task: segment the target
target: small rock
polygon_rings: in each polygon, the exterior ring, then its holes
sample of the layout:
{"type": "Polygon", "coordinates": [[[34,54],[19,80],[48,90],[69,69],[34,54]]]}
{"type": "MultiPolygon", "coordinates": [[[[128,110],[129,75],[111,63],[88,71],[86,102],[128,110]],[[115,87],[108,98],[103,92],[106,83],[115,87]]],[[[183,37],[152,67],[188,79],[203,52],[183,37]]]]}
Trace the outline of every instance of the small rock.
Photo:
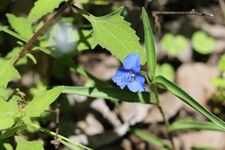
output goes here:
{"type": "Polygon", "coordinates": [[[91,108],[95,109],[96,110],[101,113],[104,117],[105,118],[108,120],[109,120],[110,124],[111,122],[114,127],[116,127],[121,126],[121,122],[117,116],[117,115],[114,111],[110,111],[110,110],[103,99],[97,99],[91,103],[91,108]]]}
{"type": "MultiPolygon", "coordinates": [[[[179,110],[183,105],[182,101],[180,100],[176,97],[168,92],[164,93],[159,96],[160,102],[160,104],[165,114],[168,119],[174,116],[179,110]]],[[[146,117],[144,121],[144,123],[149,123],[162,122],[163,120],[163,119],[157,107],[153,107],[150,111],[146,117]]]]}
{"type": "Polygon", "coordinates": [[[185,149],[183,150],[190,150],[192,146],[201,147],[205,147],[214,148],[219,150],[223,150],[225,149],[225,145],[224,141],[225,137],[225,133],[221,132],[211,131],[201,131],[197,132],[194,132],[184,133],[180,135],[179,136],[178,138],[174,138],[175,144],[178,150],[181,146],[185,149]]]}
{"type": "Polygon", "coordinates": [[[146,117],[151,106],[149,105],[144,104],[132,103],[123,102],[120,106],[119,109],[119,114],[120,114],[123,121],[131,125],[133,125],[144,120],[145,116],[146,117]]]}
{"type": "Polygon", "coordinates": [[[87,125],[85,129],[85,133],[88,135],[93,135],[102,133],[104,130],[104,128],[100,122],[95,118],[93,114],[88,114],[86,118],[86,123],[87,125]]]}
{"type": "Polygon", "coordinates": [[[107,80],[111,79],[113,75],[114,75],[116,71],[120,66],[120,62],[115,57],[108,55],[104,54],[100,54],[90,53],[89,54],[81,55],[78,60],[80,65],[84,67],[85,69],[96,77],[102,80],[107,80]]]}
{"type": "Polygon", "coordinates": [[[185,64],[183,65],[179,68],[178,69],[176,77],[177,77],[177,82],[180,86],[183,89],[191,96],[195,98],[198,102],[204,106],[207,106],[207,100],[209,100],[212,96],[215,90],[216,89],[212,86],[211,81],[212,77],[213,77],[217,76],[219,72],[218,72],[217,68],[205,65],[205,64],[200,63],[196,63],[194,64],[185,64]]]}

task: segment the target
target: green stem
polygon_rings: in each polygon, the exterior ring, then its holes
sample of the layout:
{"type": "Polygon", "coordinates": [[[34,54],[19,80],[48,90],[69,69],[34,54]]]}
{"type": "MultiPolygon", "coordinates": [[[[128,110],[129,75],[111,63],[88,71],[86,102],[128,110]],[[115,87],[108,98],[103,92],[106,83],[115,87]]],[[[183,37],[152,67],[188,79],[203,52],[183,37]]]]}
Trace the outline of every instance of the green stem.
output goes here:
{"type": "Polygon", "coordinates": [[[159,110],[164,122],[165,123],[167,136],[171,144],[173,150],[175,150],[175,145],[173,139],[172,133],[170,131],[169,133],[170,125],[170,124],[167,118],[166,117],[164,112],[161,106],[160,107],[160,103],[158,93],[157,85],[155,83],[153,86],[153,90],[155,95],[157,107],[159,110]]]}
{"type": "Polygon", "coordinates": [[[166,128],[167,136],[171,144],[173,150],[175,150],[175,145],[173,141],[172,133],[170,131],[169,133],[170,125],[170,124],[167,118],[166,117],[164,112],[161,106],[160,105],[159,97],[158,95],[158,91],[157,84],[153,82],[154,83],[151,83],[146,73],[145,74],[145,78],[146,76],[147,83],[153,87],[152,90],[153,88],[153,93],[155,94],[156,104],[156,105],[159,110],[164,122],[166,126],[166,128]]]}
{"type": "Polygon", "coordinates": [[[81,148],[88,150],[94,150],[92,149],[87,147],[81,144],[74,142],[67,138],[54,132],[47,129],[43,128],[38,125],[34,124],[30,124],[33,125],[31,126],[38,130],[42,131],[44,133],[53,137],[57,137],[65,141],[80,147],[81,148]]]}

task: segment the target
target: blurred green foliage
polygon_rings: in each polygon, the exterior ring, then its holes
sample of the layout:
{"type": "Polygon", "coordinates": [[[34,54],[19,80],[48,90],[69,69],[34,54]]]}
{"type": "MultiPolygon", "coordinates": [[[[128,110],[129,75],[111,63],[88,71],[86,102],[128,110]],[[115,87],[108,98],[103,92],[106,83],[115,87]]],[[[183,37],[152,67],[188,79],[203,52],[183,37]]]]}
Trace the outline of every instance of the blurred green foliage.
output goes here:
{"type": "Polygon", "coordinates": [[[193,35],[191,41],[192,39],[192,45],[195,51],[196,50],[198,53],[203,54],[207,54],[211,53],[215,44],[215,40],[204,32],[202,31],[196,31],[193,35]]]}

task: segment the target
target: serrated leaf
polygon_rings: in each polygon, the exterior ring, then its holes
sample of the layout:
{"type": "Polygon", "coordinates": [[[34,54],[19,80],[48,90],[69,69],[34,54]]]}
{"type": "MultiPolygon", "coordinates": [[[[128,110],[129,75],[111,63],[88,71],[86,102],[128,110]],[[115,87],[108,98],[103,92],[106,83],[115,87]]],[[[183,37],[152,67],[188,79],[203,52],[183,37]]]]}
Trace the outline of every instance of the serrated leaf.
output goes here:
{"type": "Polygon", "coordinates": [[[46,0],[48,1],[44,0],[37,0],[35,3],[34,7],[31,10],[28,16],[28,19],[31,21],[38,19],[51,12],[56,8],[60,5],[59,4],[67,0],[46,0]]]}
{"type": "Polygon", "coordinates": [[[38,96],[36,97],[23,109],[22,110],[25,114],[26,117],[39,117],[50,104],[53,103],[60,94],[64,88],[63,86],[59,86],[61,87],[56,87],[50,90],[44,92],[38,96]]]}
{"type": "Polygon", "coordinates": [[[146,58],[149,71],[148,70],[148,75],[153,79],[155,75],[156,65],[156,54],[154,42],[154,38],[153,38],[154,36],[152,31],[150,22],[148,16],[147,12],[146,12],[145,8],[142,8],[142,16],[144,28],[144,36],[145,42],[146,54],[146,58]]]}
{"type": "Polygon", "coordinates": [[[130,90],[122,90],[118,88],[102,88],[88,87],[70,86],[65,86],[65,88],[62,93],[66,93],[82,95],[97,98],[102,98],[107,99],[118,102],[119,101],[133,102],[146,103],[150,103],[154,104],[155,103],[152,98],[152,94],[149,92],[134,93],[129,91],[130,90]]]}
{"type": "Polygon", "coordinates": [[[13,66],[10,62],[6,61],[0,61],[0,87],[6,88],[7,86],[9,81],[11,81],[14,77],[19,78],[20,76],[18,72],[13,66]]]}
{"type": "Polygon", "coordinates": [[[165,77],[161,76],[157,76],[155,79],[156,82],[163,85],[166,89],[179,98],[184,102],[197,111],[207,118],[220,127],[224,130],[225,130],[225,122],[210,112],[196,101],[196,100],[189,95],[177,85],[174,83],[166,79],[165,77]]]}
{"type": "Polygon", "coordinates": [[[44,147],[44,145],[43,141],[28,141],[22,138],[23,137],[16,136],[15,139],[17,144],[16,149],[17,150],[44,150],[43,145],[44,147]]]}
{"type": "Polygon", "coordinates": [[[33,34],[32,25],[31,27],[32,23],[33,22],[30,22],[27,18],[19,17],[18,17],[13,14],[6,14],[7,17],[10,24],[13,29],[23,37],[27,39],[31,38],[31,37],[33,34]]]}
{"type": "Polygon", "coordinates": [[[135,53],[140,55],[141,60],[141,64],[145,64],[145,55],[143,50],[139,42],[139,39],[135,33],[135,31],[130,27],[130,23],[126,22],[122,16],[121,17],[121,13],[123,9],[123,7],[120,8],[114,12],[105,16],[100,17],[96,17],[92,15],[84,15],[90,22],[93,28],[93,35],[92,33],[93,39],[93,45],[97,45],[98,43],[101,47],[105,48],[111,52],[111,53],[122,61],[128,54],[135,53]]]}
{"type": "Polygon", "coordinates": [[[17,107],[16,103],[12,102],[6,102],[4,99],[0,98],[0,130],[6,129],[11,127],[14,123],[15,122],[14,118],[15,120],[16,111],[16,107],[17,107]]]}

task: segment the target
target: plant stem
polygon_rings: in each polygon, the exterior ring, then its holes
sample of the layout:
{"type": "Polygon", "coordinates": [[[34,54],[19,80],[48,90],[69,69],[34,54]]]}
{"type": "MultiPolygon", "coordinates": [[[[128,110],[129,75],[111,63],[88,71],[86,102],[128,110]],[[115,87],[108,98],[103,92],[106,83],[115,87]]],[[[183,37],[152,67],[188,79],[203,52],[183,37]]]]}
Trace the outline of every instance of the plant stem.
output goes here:
{"type": "Polygon", "coordinates": [[[160,107],[160,103],[158,93],[157,85],[155,83],[153,86],[153,89],[155,96],[157,104],[157,107],[159,110],[164,122],[165,123],[167,136],[171,144],[173,150],[175,150],[175,145],[173,139],[172,134],[173,133],[169,132],[170,124],[167,118],[166,117],[164,112],[161,106],[160,107]]]}
{"type": "Polygon", "coordinates": [[[52,136],[53,137],[57,137],[65,141],[75,145],[81,148],[88,150],[94,150],[92,149],[87,147],[81,144],[74,142],[67,138],[54,132],[47,129],[43,128],[38,125],[34,124],[31,124],[31,126],[38,130],[42,131],[42,132],[47,134],[48,135],[52,136]]]}
{"type": "Polygon", "coordinates": [[[16,65],[16,64],[19,60],[20,59],[26,55],[33,45],[37,40],[40,35],[45,31],[46,31],[48,27],[54,23],[60,18],[64,11],[64,10],[70,6],[70,2],[65,2],[67,3],[64,3],[62,7],[61,6],[54,15],[44,23],[44,25],[35,33],[34,34],[24,46],[20,52],[16,55],[12,61],[12,64],[15,65],[16,65]]]}

